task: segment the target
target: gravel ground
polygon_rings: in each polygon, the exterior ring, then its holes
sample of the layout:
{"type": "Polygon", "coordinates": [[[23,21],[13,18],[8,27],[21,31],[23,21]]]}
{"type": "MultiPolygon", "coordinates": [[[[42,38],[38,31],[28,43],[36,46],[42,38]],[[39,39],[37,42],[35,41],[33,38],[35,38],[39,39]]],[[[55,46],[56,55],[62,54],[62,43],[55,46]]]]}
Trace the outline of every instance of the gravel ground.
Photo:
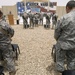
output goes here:
{"type": "Polygon", "coordinates": [[[18,69],[16,75],[53,75],[49,70],[52,68],[49,66],[53,64],[51,64],[52,62],[51,53],[51,49],[53,45],[54,43],[55,45],[55,41],[53,37],[54,33],[54,30],[48,29],[44,29],[43,26],[36,27],[33,29],[25,29],[24,30],[23,25],[13,25],[15,26],[11,26],[14,28],[15,32],[15,34],[13,38],[12,39],[13,41],[11,42],[16,43],[19,45],[21,52],[20,57],[19,55],[19,60],[17,61],[18,65],[16,68],[18,69]]]}

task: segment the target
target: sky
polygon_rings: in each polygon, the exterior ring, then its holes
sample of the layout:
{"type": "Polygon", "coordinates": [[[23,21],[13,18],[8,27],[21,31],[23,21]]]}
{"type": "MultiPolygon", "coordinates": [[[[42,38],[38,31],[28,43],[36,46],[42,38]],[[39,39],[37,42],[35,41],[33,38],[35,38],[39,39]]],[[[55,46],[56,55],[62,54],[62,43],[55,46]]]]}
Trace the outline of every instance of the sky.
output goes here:
{"type": "Polygon", "coordinates": [[[49,0],[52,2],[57,2],[57,5],[60,6],[66,6],[67,2],[71,0],[49,0]]]}
{"type": "MultiPolygon", "coordinates": [[[[23,0],[0,0],[0,7],[5,6],[14,5],[18,2],[23,0]]],[[[68,1],[71,1],[69,0],[49,0],[52,2],[57,2],[57,5],[60,6],[65,6],[68,1]]]]}
{"type": "Polygon", "coordinates": [[[5,6],[6,6],[14,5],[18,2],[23,0],[0,0],[0,7],[5,6]]]}

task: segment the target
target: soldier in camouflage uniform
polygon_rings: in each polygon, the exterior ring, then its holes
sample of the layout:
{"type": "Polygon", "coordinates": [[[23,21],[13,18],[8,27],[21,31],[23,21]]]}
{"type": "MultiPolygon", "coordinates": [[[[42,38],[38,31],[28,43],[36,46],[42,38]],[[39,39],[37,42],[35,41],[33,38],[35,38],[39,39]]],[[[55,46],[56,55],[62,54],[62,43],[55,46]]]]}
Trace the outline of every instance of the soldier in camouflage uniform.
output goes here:
{"type": "Polygon", "coordinates": [[[34,28],[34,13],[33,15],[30,11],[29,15],[30,21],[30,28],[34,28]]]}
{"type": "Polygon", "coordinates": [[[38,20],[40,16],[40,14],[36,13],[34,15],[35,20],[34,18],[35,24],[35,26],[38,26],[38,20]]]}
{"type": "Polygon", "coordinates": [[[9,75],[15,75],[16,71],[15,70],[14,60],[13,57],[13,52],[11,44],[11,38],[12,38],[14,34],[14,30],[9,26],[11,25],[8,25],[3,19],[2,21],[2,16],[3,14],[0,10],[0,52],[2,52],[2,57],[4,64],[2,63],[5,68],[9,71],[9,75]]]}
{"type": "Polygon", "coordinates": [[[46,18],[46,28],[50,28],[50,17],[47,13],[46,18]]]}
{"type": "Polygon", "coordinates": [[[40,22],[43,26],[43,13],[40,13],[40,22]]]}
{"type": "Polygon", "coordinates": [[[25,29],[28,28],[28,24],[27,20],[28,16],[26,12],[23,14],[22,13],[23,22],[23,26],[25,29]]]}
{"type": "Polygon", "coordinates": [[[7,17],[4,15],[3,14],[2,18],[5,22],[7,20],[5,18],[7,17]]]}
{"type": "Polygon", "coordinates": [[[56,65],[55,63],[56,67],[56,70],[60,72],[63,72],[65,70],[75,70],[75,1],[69,1],[66,6],[66,10],[67,14],[63,16],[60,20],[60,24],[59,22],[57,26],[56,24],[55,32],[55,36],[54,36],[57,42],[56,45],[56,65]],[[66,60],[66,69],[64,66],[66,60]]]}
{"type": "Polygon", "coordinates": [[[52,19],[52,28],[53,30],[56,25],[57,21],[57,15],[54,13],[53,12],[52,19]]]}

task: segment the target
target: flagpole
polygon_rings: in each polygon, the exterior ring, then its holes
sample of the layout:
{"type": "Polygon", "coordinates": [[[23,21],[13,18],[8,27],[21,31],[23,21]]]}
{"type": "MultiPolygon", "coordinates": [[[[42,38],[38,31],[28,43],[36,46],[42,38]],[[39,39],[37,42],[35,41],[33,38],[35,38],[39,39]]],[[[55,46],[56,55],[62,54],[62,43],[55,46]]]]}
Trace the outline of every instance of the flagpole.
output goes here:
{"type": "Polygon", "coordinates": [[[26,11],[26,2],[28,1],[24,0],[25,8],[25,13],[26,11]]]}
{"type": "Polygon", "coordinates": [[[49,9],[50,7],[50,0],[48,0],[48,10],[47,11],[51,10],[49,9]]]}

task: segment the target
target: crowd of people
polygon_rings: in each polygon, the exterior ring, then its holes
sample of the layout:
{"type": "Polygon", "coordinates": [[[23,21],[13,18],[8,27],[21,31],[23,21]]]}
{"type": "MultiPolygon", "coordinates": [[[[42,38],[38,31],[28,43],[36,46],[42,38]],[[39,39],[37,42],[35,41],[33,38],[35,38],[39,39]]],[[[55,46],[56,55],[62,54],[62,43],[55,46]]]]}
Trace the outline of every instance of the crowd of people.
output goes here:
{"type": "Polygon", "coordinates": [[[21,15],[23,19],[23,27],[26,28],[30,28],[28,27],[33,28],[37,26],[41,25],[45,28],[50,28],[54,29],[55,25],[56,27],[57,19],[58,17],[56,13],[41,13],[43,12],[39,13],[31,13],[33,12],[26,13],[25,11],[25,13],[21,15]],[[51,25],[51,20],[52,22],[52,28],[51,25]]]}

